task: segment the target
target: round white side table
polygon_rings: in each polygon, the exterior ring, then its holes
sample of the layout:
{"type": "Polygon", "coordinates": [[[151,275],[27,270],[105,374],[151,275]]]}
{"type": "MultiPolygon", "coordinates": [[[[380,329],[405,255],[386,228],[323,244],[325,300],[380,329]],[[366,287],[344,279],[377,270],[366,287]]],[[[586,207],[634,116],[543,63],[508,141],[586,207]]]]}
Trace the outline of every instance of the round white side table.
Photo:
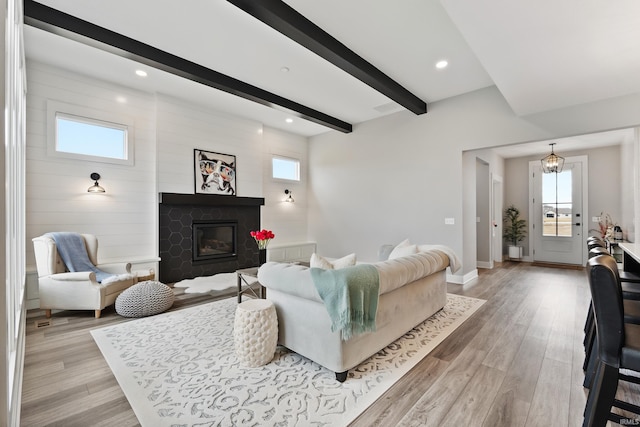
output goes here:
{"type": "Polygon", "coordinates": [[[234,323],[234,345],[236,353],[241,363],[250,367],[258,367],[270,362],[274,355],[277,343],[278,333],[278,322],[275,307],[270,300],[262,299],[252,299],[238,304],[235,314],[234,323]]]}

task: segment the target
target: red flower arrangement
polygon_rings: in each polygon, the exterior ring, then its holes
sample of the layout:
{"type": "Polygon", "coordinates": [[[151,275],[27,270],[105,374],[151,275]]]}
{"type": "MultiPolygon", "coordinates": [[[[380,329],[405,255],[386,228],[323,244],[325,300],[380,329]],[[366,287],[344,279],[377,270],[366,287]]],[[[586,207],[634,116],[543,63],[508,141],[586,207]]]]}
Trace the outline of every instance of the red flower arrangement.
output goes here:
{"type": "Polygon", "coordinates": [[[264,229],[259,231],[251,231],[250,234],[255,240],[257,244],[259,249],[266,249],[268,244],[270,240],[274,238],[275,236],[273,232],[269,230],[264,229]]]}

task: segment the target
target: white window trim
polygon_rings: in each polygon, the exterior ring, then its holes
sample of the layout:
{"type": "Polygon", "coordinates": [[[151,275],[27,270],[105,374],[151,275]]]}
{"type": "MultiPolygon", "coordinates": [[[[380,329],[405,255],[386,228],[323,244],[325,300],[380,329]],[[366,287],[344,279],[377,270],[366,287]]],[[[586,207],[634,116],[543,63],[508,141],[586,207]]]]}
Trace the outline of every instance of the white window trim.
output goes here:
{"type": "Polygon", "coordinates": [[[302,161],[299,159],[294,157],[275,154],[272,154],[270,163],[271,175],[272,180],[276,181],[297,183],[302,181],[302,161]],[[298,179],[293,179],[274,177],[273,164],[273,159],[278,159],[297,162],[298,166],[298,179]]]}
{"type": "Polygon", "coordinates": [[[47,155],[53,157],[70,159],[133,166],[134,162],[134,122],[127,115],[76,105],[51,100],[47,100],[47,155]],[[69,116],[79,118],[81,122],[92,123],[99,125],[106,122],[114,125],[113,128],[121,128],[127,130],[126,159],[122,159],[82,154],[57,151],[56,146],[56,137],[57,133],[56,128],[58,112],[64,116],[69,116]]]}

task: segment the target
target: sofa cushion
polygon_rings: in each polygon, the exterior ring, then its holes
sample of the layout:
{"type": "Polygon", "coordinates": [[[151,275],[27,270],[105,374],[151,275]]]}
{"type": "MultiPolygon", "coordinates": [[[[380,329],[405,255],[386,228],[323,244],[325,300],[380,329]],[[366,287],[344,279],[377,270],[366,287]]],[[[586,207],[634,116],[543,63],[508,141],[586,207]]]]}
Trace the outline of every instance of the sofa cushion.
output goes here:
{"type": "Polygon", "coordinates": [[[310,260],[310,267],[314,268],[331,269],[339,269],[355,265],[356,263],[356,254],[354,253],[350,254],[338,259],[332,260],[323,257],[315,253],[313,253],[310,260]]]}
{"type": "Polygon", "coordinates": [[[394,248],[389,255],[388,259],[393,259],[413,254],[417,253],[418,251],[417,245],[409,243],[408,239],[403,242],[394,248]]]}

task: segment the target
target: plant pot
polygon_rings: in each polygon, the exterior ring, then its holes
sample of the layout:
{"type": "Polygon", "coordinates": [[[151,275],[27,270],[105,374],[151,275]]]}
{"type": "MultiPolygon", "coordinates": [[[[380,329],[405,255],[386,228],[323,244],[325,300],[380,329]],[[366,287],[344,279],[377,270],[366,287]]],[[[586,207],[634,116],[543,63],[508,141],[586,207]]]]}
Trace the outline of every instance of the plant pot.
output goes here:
{"type": "Polygon", "coordinates": [[[508,250],[508,255],[510,259],[521,259],[523,256],[523,247],[519,246],[517,246],[509,245],[508,250]]]}

